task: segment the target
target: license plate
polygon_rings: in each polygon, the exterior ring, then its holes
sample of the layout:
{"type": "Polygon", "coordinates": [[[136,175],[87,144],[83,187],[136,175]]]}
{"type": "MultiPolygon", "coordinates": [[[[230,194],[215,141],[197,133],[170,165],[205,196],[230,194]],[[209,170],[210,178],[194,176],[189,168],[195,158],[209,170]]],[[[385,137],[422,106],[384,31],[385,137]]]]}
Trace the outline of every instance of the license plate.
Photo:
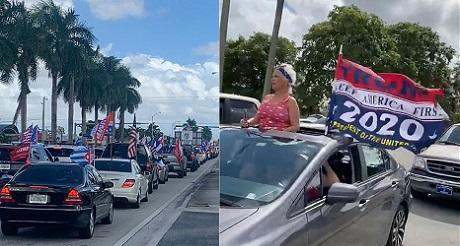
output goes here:
{"type": "Polygon", "coordinates": [[[436,185],[436,193],[452,196],[453,190],[454,189],[450,186],[440,185],[436,185]]]}
{"type": "Polygon", "coordinates": [[[0,170],[10,170],[10,164],[0,164],[0,170]]]}
{"type": "Polygon", "coordinates": [[[46,204],[48,203],[49,197],[48,195],[36,194],[30,194],[28,198],[28,202],[32,204],[46,204]]]}

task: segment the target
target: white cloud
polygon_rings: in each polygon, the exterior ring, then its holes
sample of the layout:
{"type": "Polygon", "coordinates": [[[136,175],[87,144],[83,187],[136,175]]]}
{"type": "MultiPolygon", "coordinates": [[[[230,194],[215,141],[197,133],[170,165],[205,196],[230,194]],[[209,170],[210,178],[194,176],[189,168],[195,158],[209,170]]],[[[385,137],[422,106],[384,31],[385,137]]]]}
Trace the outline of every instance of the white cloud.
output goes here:
{"type": "MultiPolygon", "coordinates": [[[[137,122],[151,122],[153,116],[157,111],[162,112],[154,117],[155,121],[165,133],[170,134],[174,123],[178,121],[184,122],[189,117],[195,118],[199,124],[218,125],[218,76],[211,73],[218,69],[218,64],[209,62],[201,64],[183,65],[145,54],[138,54],[125,57],[122,62],[130,68],[133,75],[143,83],[139,89],[143,101],[136,113],[137,122]]],[[[36,81],[30,82],[31,92],[28,97],[28,124],[38,124],[41,128],[42,97],[45,96],[49,99],[46,103],[46,117],[45,125],[49,129],[51,124],[50,119],[51,77],[50,79],[42,63],[36,81]]],[[[0,122],[11,122],[15,112],[19,90],[17,80],[11,86],[0,84],[0,108],[0,122]]],[[[68,105],[59,97],[58,104],[58,125],[67,129],[67,117],[68,105]]],[[[76,102],[74,109],[74,122],[81,122],[81,109],[76,102]]],[[[126,114],[126,122],[132,122],[134,115],[126,114]]],[[[94,112],[87,114],[87,119],[94,119],[94,112]]],[[[106,114],[100,113],[99,118],[103,118],[106,114]]],[[[19,118],[17,126],[21,124],[19,118]]]]}
{"type": "Polygon", "coordinates": [[[144,14],[144,0],[128,0],[130,1],[124,0],[88,0],[91,12],[98,18],[104,20],[118,20],[123,19],[129,17],[142,17],[144,14]]]}
{"type": "Polygon", "coordinates": [[[113,45],[112,43],[109,43],[107,46],[100,48],[100,52],[105,56],[110,56],[112,51],[113,45]]]}
{"type": "Polygon", "coordinates": [[[216,40],[216,42],[211,42],[203,46],[198,47],[193,50],[193,54],[194,53],[198,55],[209,56],[217,57],[218,56],[219,48],[219,44],[216,40]]]}
{"type": "MultiPolygon", "coordinates": [[[[64,9],[66,9],[74,7],[74,3],[73,0],[53,0],[55,4],[60,6],[64,9]]],[[[23,2],[25,3],[26,7],[31,7],[36,4],[42,1],[43,0],[24,0],[23,2]]]]}
{"type": "MultiPolygon", "coordinates": [[[[430,0],[414,0],[402,1],[398,0],[380,1],[356,0],[333,0],[329,1],[317,0],[286,0],[283,12],[280,30],[280,36],[286,37],[295,41],[297,45],[301,44],[302,37],[313,24],[326,20],[329,12],[334,5],[341,6],[354,4],[363,10],[375,14],[389,24],[404,21],[415,22],[425,26],[429,26],[440,35],[442,40],[453,47],[460,52],[460,2],[457,0],[434,1],[430,0]]],[[[228,39],[234,39],[241,35],[247,37],[256,32],[272,33],[276,4],[276,0],[246,1],[248,0],[231,0],[228,30],[228,39]]]]}

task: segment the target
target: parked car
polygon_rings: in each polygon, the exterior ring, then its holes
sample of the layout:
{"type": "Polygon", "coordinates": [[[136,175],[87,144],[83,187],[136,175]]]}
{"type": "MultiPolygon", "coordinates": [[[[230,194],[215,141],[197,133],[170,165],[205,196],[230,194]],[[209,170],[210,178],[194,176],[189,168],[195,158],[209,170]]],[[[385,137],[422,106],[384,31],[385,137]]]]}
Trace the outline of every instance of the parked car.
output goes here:
{"type": "Polygon", "coordinates": [[[165,163],[168,167],[169,172],[173,172],[177,173],[178,177],[181,178],[185,176],[187,176],[187,161],[185,157],[183,157],[179,164],[175,156],[171,153],[167,153],[163,155],[162,160],[163,158],[163,163],[165,163]]]}
{"type": "Polygon", "coordinates": [[[422,198],[428,195],[436,197],[445,197],[460,200],[460,124],[455,124],[450,127],[435,143],[416,156],[411,172],[412,195],[417,198],[422,198]]]}
{"type": "Polygon", "coordinates": [[[254,98],[238,95],[232,94],[220,93],[219,111],[220,113],[220,125],[239,125],[242,118],[244,118],[245,114],[248,119],[256,115],[258,109],[260,105],[260,101],[254,98]]]}
{"type": "Polygon", "coordinates": [[[199,165],[199,164],[196,158],[195,154],[191,145],[184,145],[182,146],[183,150],[183,153],[186,158],[187,162],[187,168],[190,168],[192,172],[194,172],[198,169],[199,165]]]}
{"type": "Polygon", "coordinates": [[[16,235],[19,227],[55,224],[60,225],[69,225],[77,228],[80,238],[92,238],[95,224],[99,222],[111,224],[113,220],[113,196],[108,189],[113,186],[113,182],[105,182],[93,166],[89,165],[82,166],[69,163],[48,163],[44,164],[33,164],[22,167],[14,177],[2,189],[0,195],[0,208],[1,230],[4,235],[16,235]]]}
{"type": "MultiPolygon", "coordinates": [[[[148,171],[150,175],[146,175],[149,182],[148,186],[148,190],[149,194],[153,193],[153,189],[158,189],[159,185],[159,176],[157,164],[154,159],[152,154],[149,149],[143,144],[138,144],[137,149],[136,160],[140,167],[143,172],[148,171]]],[[[128,159],[128,143],[113,143],[106,146],[102,155],[102,158],[111,158],[109,159],[115,158],[128,159]]]]}
{"type": "MultiPolygon", "coordinates": [[[[19,145],[1,144],[0,147],[0,173],[2,174],[13,175],[26,163],[26,159],[13,161],[11,159],[11,151],[12,151],[20,147],[19,145]]],[[[48,150],[46,150],[43,144],[35,144],[31,146],[30,157],[30,163],[50,162],[54,162],[55,160],[48,150]]],[[[0,186],[6,184],[0,181],[0,186]]]]}
{"type": "Polygon", "coordinates": [[[306,132],[302,133],[274,132],[262,133],[254,129],[221,128],[220,136],[222,149],[220,172],[220,223],[219,235],[220,245],[347,245],[402,245],[410,202],[410,184],[407,171],[383,149],[375,148],[363,143],[359,143],[340,135],[327,135],[306,132]],[[338,180],[331,182],[335,172],[338,180]]]}
{"type": "Polygon", "coordinates": [[[71,161],[70,156],[78,147],[79,146],[69,145],[50,145],[45,148],[60,162],[65,162],[70,163],[71,161]]]}
{"type": "Polygon", "coordinates": [[[158,156],[157,161],[156,159],[159,175],[159,182],[160,184],[164,184],[168,181],[169,177],[169,169],[167,165],[163,162],[162,158],[159,158],[158,156]]]}
{"type": "Polygon", "coordinates": [[[140,167],[134,159],[115,159],[101,158],[93,161],[93,164],[104,180],[113,182],[113,188],[110,189],[116,202],[130,203],[133,208],[140,208],[140,201],[144,202],[148,201],[148,179],[146,178],[147,174],[142,171],[140,167]]]}

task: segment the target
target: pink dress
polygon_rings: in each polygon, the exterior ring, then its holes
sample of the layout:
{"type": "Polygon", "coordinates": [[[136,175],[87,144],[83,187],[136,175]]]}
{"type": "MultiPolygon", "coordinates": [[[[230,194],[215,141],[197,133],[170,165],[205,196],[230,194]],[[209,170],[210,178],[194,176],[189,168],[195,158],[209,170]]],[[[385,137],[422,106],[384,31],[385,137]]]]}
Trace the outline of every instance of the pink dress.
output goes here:
{"type": "Polygon", "coordinates": [[[278,103],[273,103],[269,102],[270,98],[263,101],[256,115],[259,119],[259,128],[261,131],[274,130],[283,130],[290,126],[291,126],[289,115],[289,110],[288,106],[289,102],[289,97],[278,103]]]}

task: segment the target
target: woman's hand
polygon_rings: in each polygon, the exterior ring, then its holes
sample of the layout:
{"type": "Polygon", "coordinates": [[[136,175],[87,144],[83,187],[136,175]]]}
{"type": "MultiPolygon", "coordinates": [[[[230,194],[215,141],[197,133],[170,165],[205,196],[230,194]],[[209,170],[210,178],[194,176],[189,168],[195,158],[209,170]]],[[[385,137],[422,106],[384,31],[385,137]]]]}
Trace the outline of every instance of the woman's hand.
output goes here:
{"type": "Polygon", "coordinates": [[[242,128],[248,128],[250,124],[249,125],[249,121],[247,119],[243,118],[242,120],[241,118],[240,125],[242,128]]]}

